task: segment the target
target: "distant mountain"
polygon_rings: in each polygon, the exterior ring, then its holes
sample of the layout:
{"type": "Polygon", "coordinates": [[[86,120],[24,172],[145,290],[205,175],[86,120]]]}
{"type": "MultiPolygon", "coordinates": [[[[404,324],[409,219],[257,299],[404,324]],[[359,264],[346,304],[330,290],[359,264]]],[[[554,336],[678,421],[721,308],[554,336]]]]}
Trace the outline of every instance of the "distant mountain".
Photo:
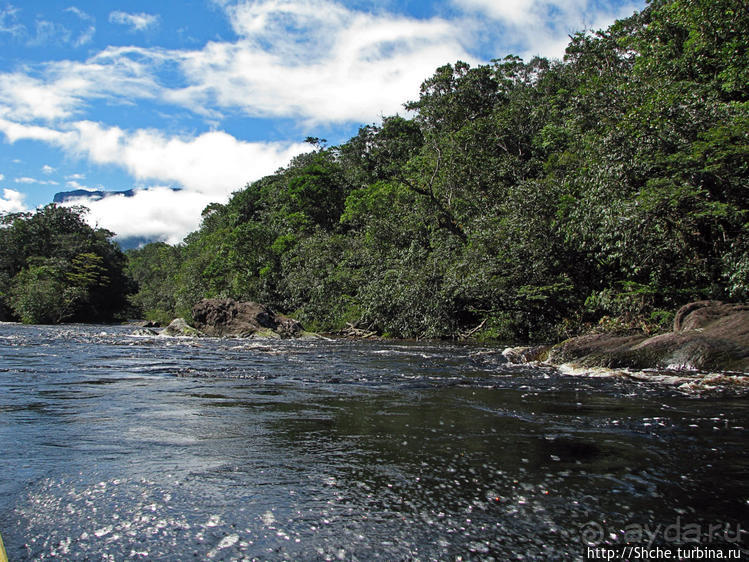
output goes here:
{"type": "Polygon", "coordinates": [[[71,191],[59,192],[54,195],[53,202],[56,203],[64,203],[74,199],[84,198],[89,200],[96,201],[115,195],[123,195],[126,197],[132,197],[135,191],[131,189],[122,191],[106,191],[98,190],[92,191],[81,189],[71,191]]]}

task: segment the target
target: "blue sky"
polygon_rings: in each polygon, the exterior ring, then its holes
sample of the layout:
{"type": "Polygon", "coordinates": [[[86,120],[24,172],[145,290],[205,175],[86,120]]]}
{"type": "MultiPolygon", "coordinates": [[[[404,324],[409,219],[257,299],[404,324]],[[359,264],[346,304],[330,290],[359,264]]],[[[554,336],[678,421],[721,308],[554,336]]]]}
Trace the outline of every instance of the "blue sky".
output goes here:
{"type": "Polygon", "coordinates": [[[170,2],[85,0],[18,0],[14,3],[0,0],[0,212],[30,210],[50,202],[56,192],[76,189],[137,190],[134,198],[110,197],[90,204],[89,220],[124,237],[138,236],[175,243],[199,225],[201,211],[209,202],[225,202],[232,192],[286,164],[292,156],[310,148],[302,140],[309,135],[327,138],[333,144],[347,140],[361,125],[378,122],[382,116],[403,112],[402,103],[417,98],[420,83],[442,64],[463,60],[476,64],[507,55],[562,57],[569,34],[582,29],[599,29],[644,7],[644,0],[353,0],[183,0],[170,2]]]}

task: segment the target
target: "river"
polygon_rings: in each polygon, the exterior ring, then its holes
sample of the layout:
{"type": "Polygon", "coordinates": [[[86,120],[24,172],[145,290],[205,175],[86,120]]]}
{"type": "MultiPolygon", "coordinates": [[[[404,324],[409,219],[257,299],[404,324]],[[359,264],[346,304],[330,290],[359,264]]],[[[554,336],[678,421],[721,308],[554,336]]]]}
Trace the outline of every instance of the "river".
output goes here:
{"type": "Polygon", "coordinates": [[[698,390],[620,375],[574,376],[551,367],[510,365],[496,348],[452,344],[356,341],[274,341],[133,337],[132,327],[75,325],[48,327],[0,324],[0,528],[10,560],[190,560],[583,560],[591,545],[668,544],[698,536],[703,544],[749,542],[744,530],[749,528],[749,407],[744,386],[730,384],[698,390]]]}

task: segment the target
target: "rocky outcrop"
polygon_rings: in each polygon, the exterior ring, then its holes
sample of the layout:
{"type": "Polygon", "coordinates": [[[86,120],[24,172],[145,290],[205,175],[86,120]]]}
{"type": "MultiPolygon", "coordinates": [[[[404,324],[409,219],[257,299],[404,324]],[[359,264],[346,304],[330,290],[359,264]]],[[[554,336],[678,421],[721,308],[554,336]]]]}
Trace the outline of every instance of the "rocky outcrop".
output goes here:
{"type": "Polygon", "coordinates": [[[630,368],[635,369],[655,368],[690,369],[712,371],[736,371],[749,372],[749,305],[724,303],[717,301],[700,301],[686,305],[676,312],[673,332],[650,337],[643,334],[627,335],[605,334],[591,334],[570,339],[555,346],[549,351],[548,362],[555,364],[565,363],[587,367],[630,368]]]}
{"type": "Polygon", "coordinates": [[[238,302],[232,299],[203,299],[193,307],[192,313],[194,326],[199,330],[209,336],[252,337],[285,338],[314,337],[314,335],[304,331],[302,325],[297,321],[282,315],[278,315],[267,306],[253,302],[238,302]]]}

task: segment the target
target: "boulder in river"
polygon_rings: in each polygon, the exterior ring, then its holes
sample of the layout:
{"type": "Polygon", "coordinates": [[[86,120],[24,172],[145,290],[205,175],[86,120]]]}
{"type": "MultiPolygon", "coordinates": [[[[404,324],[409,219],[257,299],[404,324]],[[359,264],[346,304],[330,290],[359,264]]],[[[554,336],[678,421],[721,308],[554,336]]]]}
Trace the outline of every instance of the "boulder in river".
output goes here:
{"type": "Polygon", "coordinates": [[[240,302],[228,299],[203,299],[193,307],[192,313],[194,326],[207,335],[214,336],[285,338],[314,337],[314,335],[304,331],[302,324],[295,320],[276,313],[265,305],[253,302],[240,302]]]}
{"type": "Polygon", "coordinates": [[[548,357],[549,351],[551,346],[545,345],[538,346],[528,346],[507,348],[501,353],[509,362],[519,364],[545,361],[548,357]]]}
{"type": "Polygon", "coordinates": [[[182,318],[176,318],[160,333],[169,336],[181,336],[196,337],[204,335],[198,330],[191,326],[182,318]]]}
{"type": "Polygon", "coordinates": [[[627,335],[607,334],[590,334],[570,339],[555,346],[550,351],[548,361],[555,364],[568,363],[588,367],[631,368],[635,369],[656,368],[669,368],[720,371],[736,371],[749,372],[749,304],[726,303],[718,301],[700,301],[687,304],[676,312],[673,332],[649,337],[644,334],[627,335]]]}

